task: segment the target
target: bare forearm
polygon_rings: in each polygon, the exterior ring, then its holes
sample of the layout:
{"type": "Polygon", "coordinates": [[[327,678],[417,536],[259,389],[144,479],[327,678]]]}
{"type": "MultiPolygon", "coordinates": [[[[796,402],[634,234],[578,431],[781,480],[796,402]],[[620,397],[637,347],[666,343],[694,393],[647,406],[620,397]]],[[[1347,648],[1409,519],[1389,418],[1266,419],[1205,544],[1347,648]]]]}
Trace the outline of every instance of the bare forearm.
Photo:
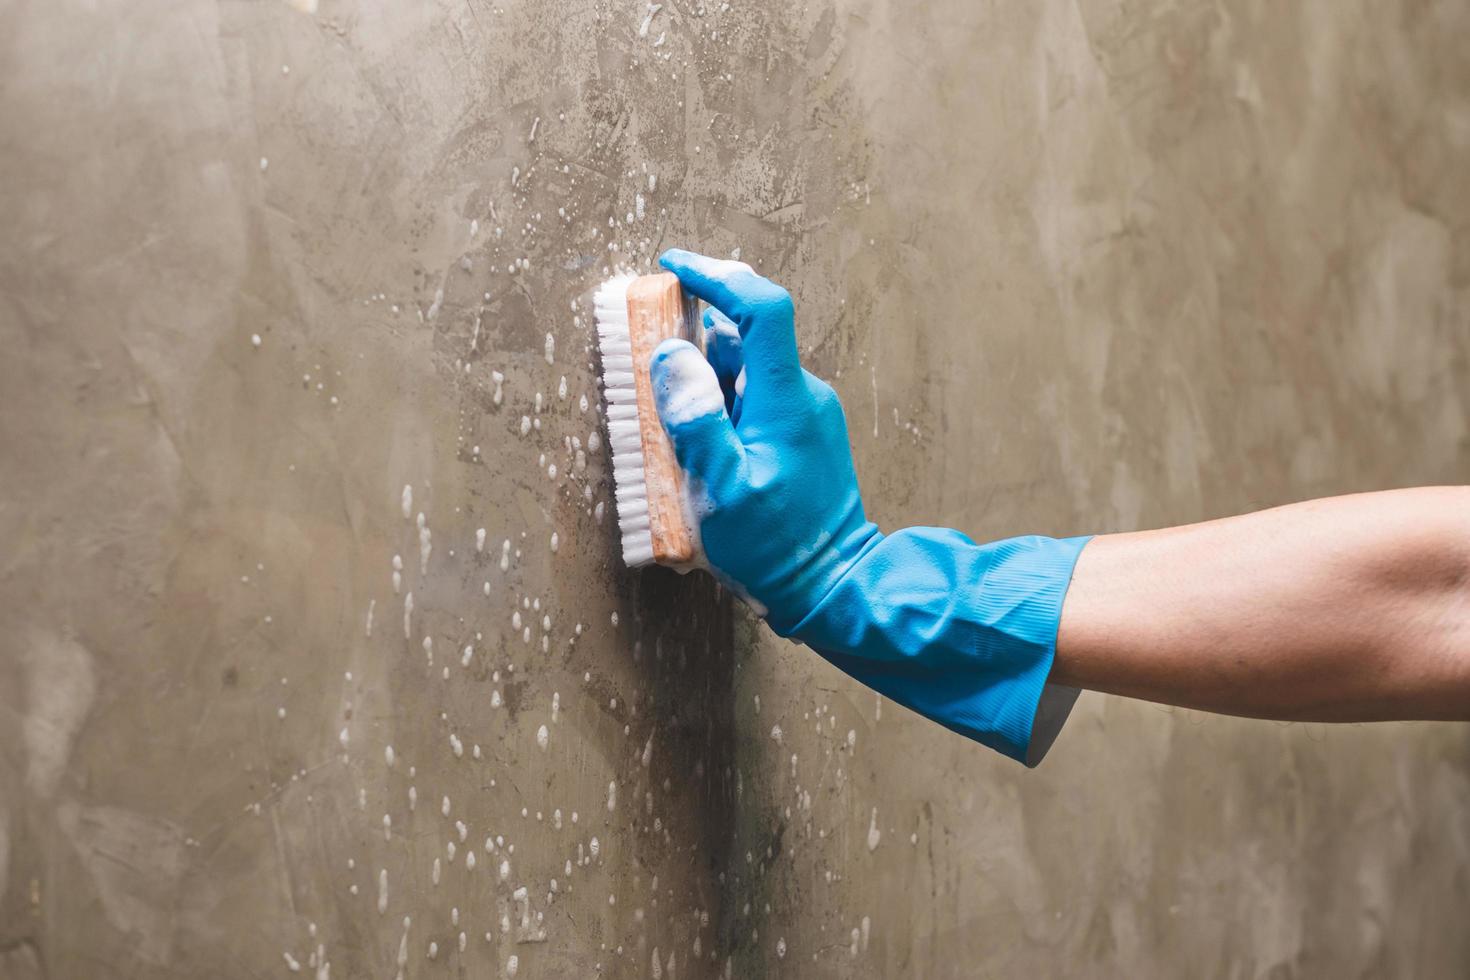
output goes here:
{"type": "Polygon", "coordinates": [[[1470,719],[1470,487],[1436,487],[1329,498],[1196,525],[1097,537],[1082,552],[1064,605],[1052,681],[1159,702],[1239,715],[1296,720],[1470,719]]]}

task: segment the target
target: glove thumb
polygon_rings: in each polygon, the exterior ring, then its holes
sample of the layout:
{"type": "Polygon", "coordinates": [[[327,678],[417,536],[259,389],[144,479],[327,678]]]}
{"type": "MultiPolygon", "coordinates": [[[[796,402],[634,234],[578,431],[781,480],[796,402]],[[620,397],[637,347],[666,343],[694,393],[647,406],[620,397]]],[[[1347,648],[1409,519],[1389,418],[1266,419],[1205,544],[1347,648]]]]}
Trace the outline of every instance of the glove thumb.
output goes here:
{"type": "Polygon", "coordinates": [[[650,364],[650,376],[657,409],[681,467],[708,492],[716,495],[733,480],[744,462],[744,448],[736,435],[726,410],[723,394],[714,369],[694,346],[683,340],[671,338],[662,342],[654,352],[650,364]]]}

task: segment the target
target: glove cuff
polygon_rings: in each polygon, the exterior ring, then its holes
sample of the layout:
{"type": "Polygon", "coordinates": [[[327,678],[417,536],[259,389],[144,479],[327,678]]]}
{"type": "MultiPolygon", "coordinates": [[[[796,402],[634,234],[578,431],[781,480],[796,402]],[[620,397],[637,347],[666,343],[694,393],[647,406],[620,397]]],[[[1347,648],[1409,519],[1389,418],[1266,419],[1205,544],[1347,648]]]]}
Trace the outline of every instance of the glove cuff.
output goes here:
{"type": "Polygon", "coordinates": [[[980,545],[954,530],[918,527],[895,532],[865,550],[803,620],[781,633],[806,643],[839,668],[888,697],[960,733],[1030,766],[1039,762],[1076,695],[1068,688],[1047,689],[1063,603],[1077,558],[1089,538],[1021,537],[980,545]]]}

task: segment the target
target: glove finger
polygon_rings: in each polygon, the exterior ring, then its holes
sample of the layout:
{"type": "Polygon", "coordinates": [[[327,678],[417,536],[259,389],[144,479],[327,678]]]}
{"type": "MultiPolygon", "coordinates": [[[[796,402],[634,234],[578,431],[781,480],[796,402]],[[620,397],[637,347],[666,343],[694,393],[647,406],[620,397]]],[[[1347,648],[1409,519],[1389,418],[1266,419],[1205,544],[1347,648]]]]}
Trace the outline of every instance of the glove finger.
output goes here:
{"type": "Polygon", "coordinates": [[[744,465],[744,449],[731,423],[714,369],[693,345],[678,339],[667,339],[655,349],[650,365],[650,377],[658,413],[674,447],[675,454],[682,468],[718,501],[744,465]]]}
{"type": "Polygon", "coordinates": [[[725,397],[726,406],[733,416],[736,380],[743,369],[743,357],[738,327],[733,321],[713,307],[707,307],[704,313],[704,322],[706,355],[714,369],[725,397]]]}
{"type": "Polygon", "coordinates": [[[744,262],[716,259],[679,249],[669,249],[660,258],[660,264],[677,275],[687,290],[709,303],[737,324],[742,343],[742,358],[751,379],[760,387],[770,384],[794,384],[800,380],[800,365],[795,338],[792,301],[787,291],[775,283],[757,274],[744,262]]]}

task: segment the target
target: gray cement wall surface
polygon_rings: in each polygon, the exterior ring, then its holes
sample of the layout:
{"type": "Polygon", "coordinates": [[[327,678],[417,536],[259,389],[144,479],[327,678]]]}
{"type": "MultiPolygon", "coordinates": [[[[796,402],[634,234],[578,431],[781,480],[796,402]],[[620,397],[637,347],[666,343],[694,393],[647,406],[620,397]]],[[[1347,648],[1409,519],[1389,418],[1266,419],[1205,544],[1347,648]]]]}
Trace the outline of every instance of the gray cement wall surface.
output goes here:
{"type": "Polygon", "coordinates": [[[804,356],[843,396],[869,511],[882,524],[946,523],[980,538],[1165,526],[1333,492],[1470,479],[1470,6],[1447,2],[1020,3],[526,0],[405,3],[63,0],[0,7],[0,977],[476,977],[1465,976],[1470,970],[1470,742],[1464,725],[1275,726],[1085,694],[1047,762],[1031,773],[882,701],[762,626],[706,578],[621,568],[596,410],[589,291],[614,261],[644,266],[669,244],[740,256],[793,289],[804,356]]]}

